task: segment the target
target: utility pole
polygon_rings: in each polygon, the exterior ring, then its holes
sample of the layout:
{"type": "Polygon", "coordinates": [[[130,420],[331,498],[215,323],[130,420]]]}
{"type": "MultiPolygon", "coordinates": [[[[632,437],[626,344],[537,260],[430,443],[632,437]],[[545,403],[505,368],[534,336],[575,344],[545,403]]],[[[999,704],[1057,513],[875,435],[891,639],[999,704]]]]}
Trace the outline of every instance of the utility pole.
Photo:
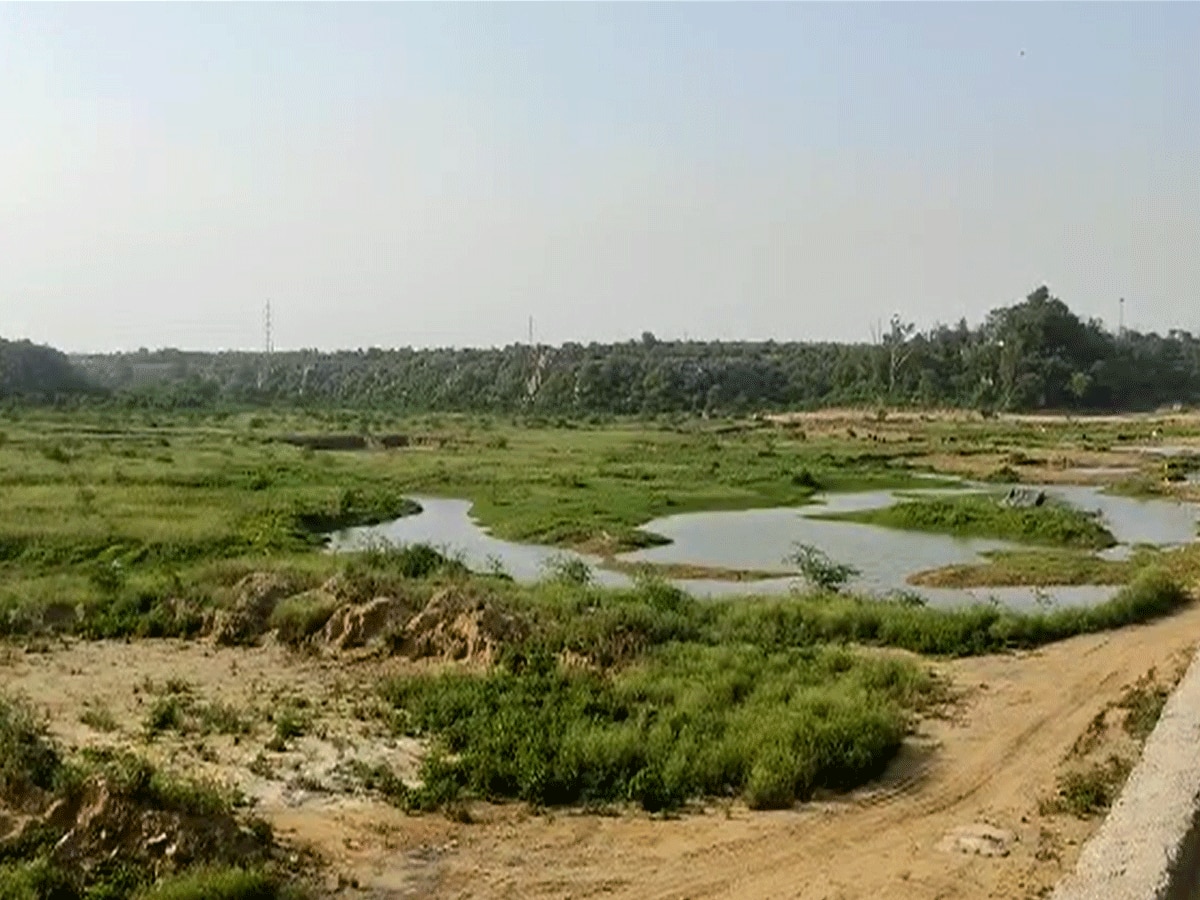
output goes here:
{"type": "Polygon", "coordinates": [[[1122,296],[1119,301],[1119,316],[1118,337],[1124,337],[1125,327],[1124,323],[1125,319],[1125,300],[1122,296]]]}
{"type": "Polygon", "coordinates": [[[528,343],[531,348],[534,343],[534,320],[532,314],[528,318],[528,343]]]}
{"type": "Polygon", "coordinates": [[[273,353],[274,348],[272,330],[272,310],[270,298],[265,301],[264,314],[265,346],[265,352],[268,357],[273,353]]]}

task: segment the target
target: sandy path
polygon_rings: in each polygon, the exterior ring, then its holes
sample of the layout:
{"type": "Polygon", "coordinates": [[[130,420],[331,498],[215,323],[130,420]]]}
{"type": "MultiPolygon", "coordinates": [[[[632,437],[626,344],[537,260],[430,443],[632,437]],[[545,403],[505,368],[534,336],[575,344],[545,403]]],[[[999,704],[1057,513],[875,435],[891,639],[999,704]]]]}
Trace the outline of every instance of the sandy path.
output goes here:
{"type": "MultiPolygon", "coordinates": [[[[1200,605],[1166,620],[1113,633],[1081,637],[1029,653],[946,662],[936,666],[964,696],[951,719],[926,722],[915,746],[881,785],[846,799],[810,804],[789,812],[753,813],[737,805],[665,820],[634,814],[602,816],[573,813],[533,816],[516,805],[475,807],[473,824],[455,823],[439,815],[411,817],[369,799],[321,795],[264,800],[259,807],[286,837],[314,844],[342,872],[378,897],[835,898],[1021,898],[1042,896],[1077,856],[1080,844],[1098,823],[1039,814],[1039,800],[1051,794],[1060,763],[1095,715],[1152,666],[1167,671],[1200,639],[1200,605]],[[1015,836],[1005,857],[970,855],[938,848],[948,832],[983,822],[1015,836]]],[[[127,696],[138,679],[168,670],[195,680],[201,689],[268,698],[276,685],[306,692],[328,691],[335,680],[339,697],[367,688],[367,681],[327,663],[299,661],[275,649],[218,652],[196,645],[78,644],[46,654],[12,654],[0,662],[0,680],[49,709],[58,732],[75,744],[88,740],[77,721],[83,699],[119,689],[127,696]]]]}

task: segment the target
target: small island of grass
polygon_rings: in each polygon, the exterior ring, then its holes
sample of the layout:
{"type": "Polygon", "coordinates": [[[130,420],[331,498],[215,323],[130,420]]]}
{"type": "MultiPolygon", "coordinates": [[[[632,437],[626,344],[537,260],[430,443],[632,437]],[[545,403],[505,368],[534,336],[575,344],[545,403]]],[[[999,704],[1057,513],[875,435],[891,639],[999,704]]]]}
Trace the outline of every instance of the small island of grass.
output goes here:
{"type": "Polygon", "coordinates": [[[973,494],[953,497],[940,496],[909,499],[884,508],[826,514],[814,517],[832,520],[851,521],[899,529],[940,533],[963,537],[991,538],[1031,544],[1094,550],[1113,546],[1118,542],[1096,516],[1065,504],[1049,501],[1039,506],[1023,508],[1002,505],[996,498],[986,495],[973,494]]]}

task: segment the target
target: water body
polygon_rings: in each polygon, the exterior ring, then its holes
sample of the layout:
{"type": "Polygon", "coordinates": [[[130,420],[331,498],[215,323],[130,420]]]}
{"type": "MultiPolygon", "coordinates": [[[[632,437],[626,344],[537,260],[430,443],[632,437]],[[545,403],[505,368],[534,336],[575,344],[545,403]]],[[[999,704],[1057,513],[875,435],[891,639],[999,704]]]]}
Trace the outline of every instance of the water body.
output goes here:
{"type": "MultiPolygon", "coordinates": [[[[1000,540],[969,539],[812,518],[816,514],[878,508],[912,494],[946,493],[940,490],[899,492],[876,491],[826,495],[807,507],[688,513],[650,521],[644,529],[668,537],[673,543],[621,555],[621,560],[697,564],[747,569],[779,569],[796,543],[814,544],[836,560],[853,564],[862,572],[851,588],[881,595],[899,591],[918,592],[934,605],[949,606],[995,599],[1014,608],[1030,608],[1050,601],[1059,605],[1090,605],[1112,595],[1112,587],[998,588],[959,589],[913,588],[905,580],[915,571],[978,561],[984,551],[1018,548],[1017,544],[1000,540]]],[[[424,509],[422,513],[374,526],[351,529],[331,535],[331,550],[357,550],[380,538],[396,543],[427,542],[458,554],[475,570],[497,564],[519,581],[531,581],[543,576],[547,562],[557,556],[576,557],[596,567],[600,559],[544,546],[505,541],[490,535],[470,517],[470,501],[414,496],[424,509]]],[[[1045,491],[1083,509],[1098,511],[1121,545],[1108,552],[1118,557],[1138,543],[1170,545],[1191,541],[1196,534],[1197,507],[1163,499],[1142,500],[1104,495],[1095,487],[1051,486],[1045,491]]],[[[784,592],[796,585],[796,579],[786,578],[754,582],[679,580],[674,583],[699,596],[757,595],[784,592]]],[[[625,575],[595,568],[599,583],[616,586],[630,583],[625,575]]]]}

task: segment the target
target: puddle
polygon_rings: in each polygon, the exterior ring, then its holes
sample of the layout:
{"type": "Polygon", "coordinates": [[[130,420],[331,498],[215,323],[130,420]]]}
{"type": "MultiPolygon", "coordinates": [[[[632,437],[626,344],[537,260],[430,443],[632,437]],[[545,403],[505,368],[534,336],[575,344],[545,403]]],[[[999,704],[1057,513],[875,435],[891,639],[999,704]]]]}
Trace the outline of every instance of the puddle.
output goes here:
{"type": "MultiPolygon", "coordinates": [[[[996,600],[1013,608],[1032,609],[1049,601],[1059,605],[1092,605],[1112,595],[1112,587],[998,588],[958,589],[912,588],[905,579],[916,571],[979,561],[984,551],[1018,548],[1011,542],[904,531],[857,523],[813,519],[814,514],[877,508],[895,502],[898,497],[947,492],[932,490],[876,491],[826,495],[806,507],[687,513],[650,521],[643,528],[671,539],[671,543],[621,555],[621,560],[698,564],[744,569],[777,569],[796,543],[814,544],[835,560],[852,564],[862,573],[849,587],[878,595],[901,591],[919,593],[938,607],[996,600]]],[[[597,568],[600,559],[544,546],[504,541],[489,534],[471,518],[469,500],[416,497],[424,512],[384,524],[347,530],[330,536],[333,551],[357,550],[380,537],[394,543],[427,542],[460,555],[468,566],[481,571],[497,564],[519,581],[531,581],[543,576],[548,560],[561,555],[582,559],[593,567],[597,582],[612,586],[629,585],[630,579],[622,574],[597,568]]],[[[1197,506],[1168,499],[1145,500],[1105,495],[1097,487],[1053,485],[1040,488],[1082,509],[1099,512],[1120,544],[1104,554],[1119,559],[1135,544],[1175,545],[1191,541],[1196,536],[1197,506]]],[[[672,582],[698,596],[745,596],[787,592],[798,579],[783,578],[756,582],[677,580],[672,582]]]]}

